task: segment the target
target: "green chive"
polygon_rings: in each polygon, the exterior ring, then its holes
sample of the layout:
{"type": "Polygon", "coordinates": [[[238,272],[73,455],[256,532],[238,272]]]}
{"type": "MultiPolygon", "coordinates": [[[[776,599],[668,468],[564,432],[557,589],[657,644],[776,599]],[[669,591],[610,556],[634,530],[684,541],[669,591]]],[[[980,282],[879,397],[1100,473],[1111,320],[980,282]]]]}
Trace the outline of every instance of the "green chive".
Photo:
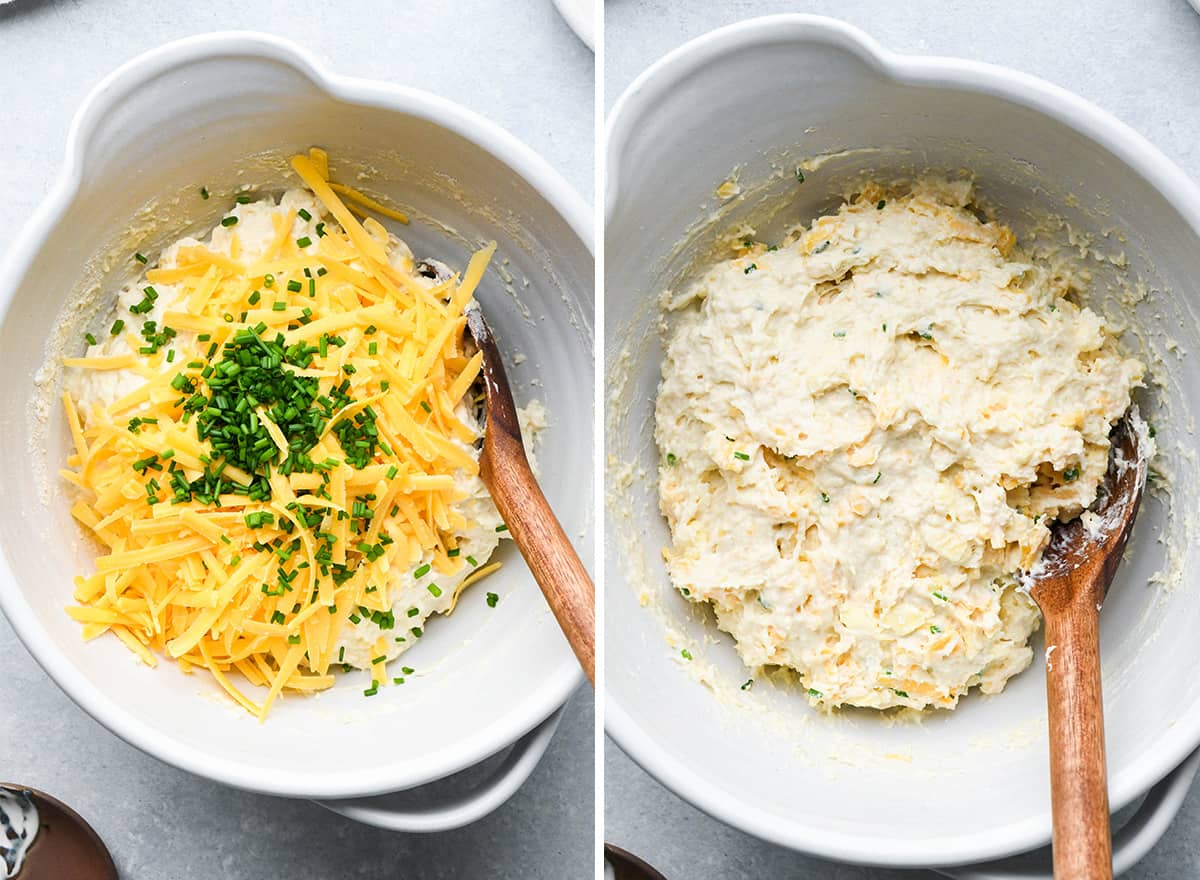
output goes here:
{"type": "Polygon", "coordinates": [[[207,188],[202,186],[200,189],[200,194],[201,198],[205,200],[209,199],[210,194],[207,188]]]}
{"type": "Polygon", "coordinates": [[[795,173],[796,178],[799,183],[805,183],[805,177],[801,168],[797,167],[795,173]]]}
{"type": "Polygon", "coordinates": [[[1069,468],[1063,471],[1063,481],[1070,482],[1077,480],[1080,475],[1080,468],[1076,465],[1075,467],[1069,468]]]}
{"type": "Polygon", "coordinates": [[[940,634],[942,631],[940,627],[936,625],[930,625],[930,632],[933,634],[940,634]]]}
{"type": "Polygon", "coordinates": [[[290,280],[287,284],[287,289],[292,292],[299,292],[303,289],[301,283],[297,280],[290,280]]]}
{"type": "Polygon", "coordinates": [[[878,210],[883,210],[886,205],[886,200],[880,200],[876,206],[878,210]]]}
{"type": "Polygon", "coordinates": [[[685,660],[692,661],[693,657],[689,650],[685,648],[681,650],[681,655],[685,660]]]}
{"type": "Polygon", "coordinates": [[[452,558],[460,556],[460,548],[454,548],[447,551],[447,556],[452,558]]]}
{"type": "Polygon", "coordinates": [[[744,691],[748,691],[752,688],[754,679],[749,679],[741,685],[740,689],[744,691]]]}
{"type": "Polygon", "coordinates": [[[85,339],[89,345],[96,345],[97,341],[94,335],[89,332],[85,334],[85,339]]]}
{"type": "Polygon", "coordinates": [[[249,305],[257,305],[261,298],[261,292],[258,290],[254,290],[248,299],[249,305]]]}
{"type": "Polygon", "coordinates": [[[674,466],[677,462],[677,456],[673,453],[668,453],[666,457],[667,464],[670,466],[674,466]]]}
{"type": "Polygon", "coordinates": [[[900,697],[904,698],[908,698],[909,696],[907,692],[902,690],[897,689],[893,689],[895,694],[900,697]]]}
{"type": "Polygon", "coordinates": [[[427,588],[430,593],[436,598],[441,597],[443,591],[435,584],[430,584],[427,588]]]}
{"type": "Polygon", "coordinates": [[[386,655],[383,655],[375,657],[371,660],[372,665],[377,665],[382,662],[386,661],[386,655]]]}
{"type": "Polygon", "coordinates": [[[498,594],[489,591],[486,595],[486,601],[488,606],[494,608],[498,605],[499,598],[498,594]]]}
{"type": "Polygon", "coordinates": [[[414,570],[413,574],[414,578],[418,579],[429,573],[431,566],[430,564],[425,564],[414,570]]]}
{"type": "Polygon", "coordinates": [[[752,263],[744,269],[744,274],[748,275],[749,274],[757,269],[756,263],[752,263]]]}
{"type": "Polygon", "coordinates": [[[808,694],[813,697],[822,698],[823,694],[819,690],[810,687],[808,690],[808,694]]]}
{"type": "Polygon", "coordinates": [[[284,301],[275,301],[272,305],[272,311],[284,311],[287,307],[287,303],[284,301]]]}
{"type": "Polygon", "coordinates": [[[299,238],[296,242],[297,246],[302,249],[309,247],[312,243],[310,238],[306,236],[299,238]]]}
{"type": "Polygon", "coordinates": [[[235,216],[229,216],[221,219],[221,226],[226,227],[230,227],[238,223],[238,218],[235,216]]]}
{"type": "Polygon", "coordinates": [[[273,274],[268,273],[264,277],[264,287],[270,287],[274,286],[275,278],[273,274]]]}
{"type": "Polygon", "coordinates": [[[466,560],[471,567],[478,567],[478,563],[474,557],[467,555],[466,560]]]}
{"type": "Polygon", "coordinates": [[[427,413],[431,413],[431,408],[430,404],[426,401],[420,401],[420,407],[427,413]]]}
{"type": "Polygon", "coordinates": [[[311,220],[313,215],[305,209],[302,208],[297,211],[298,216],[306,222],[311,220]]]}
{"type": "Polygon", "coordinates": [[[287,636],[287,644],[300,644],[301,638],[299,634],[287,636]]]}
{"type": "Polygon", "coordinates": [[[948,602],[949,601],[948,597],[944,594],[938,591],[933,591],[932,594],[934,597],[944,602],[948,602]]]}
{"type": "Polygon", "coordinates": [[[508,526],[504,524],[500,524],[502,525],[496,527],[495,532],[500,533],[508,531],[508,526]]]}
{"type": "Polygon", "coordinates": [[[825,492],[821,492],[820,495],[821,499],[824,503],[828,503],[830,500],[830,496],[825,492]]]}
{"type": "Polygon", "coordinates": [[[135,253],[134,257],[139,263],[146,264],[148,263],[148,259],[144,255],[140,253],[135,253]]]}
{"type": "Polygon", "coordinates": [[[878,483],[881,477],[881,472],[877,472],[876,476],[875,477],[872,482],[873,485],[878,483]]]}
{"type": "Polygon", "coordinates": [[[750,455],[739,451],[734,451],[734,457],[740,460],[746,461],[750,461],[750,455]]]}

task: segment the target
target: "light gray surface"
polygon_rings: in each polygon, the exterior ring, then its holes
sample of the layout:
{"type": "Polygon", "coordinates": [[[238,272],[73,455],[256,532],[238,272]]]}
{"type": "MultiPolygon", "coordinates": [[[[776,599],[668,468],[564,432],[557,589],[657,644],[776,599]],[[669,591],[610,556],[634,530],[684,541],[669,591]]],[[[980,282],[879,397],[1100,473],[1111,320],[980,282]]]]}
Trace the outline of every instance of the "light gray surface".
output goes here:
{"type": "MultiPolygon", "coordinates": [[[[146,3],[129,0],[20,0],[0,8],[0,97],[5,122],[0,139],[0,250],[4,250],[59,170],[69,118],[95,80],[144,49],[190,33],[236,29],[267,30],[295,40],[324,58],[337,72],[392,81],[434,91],[488,116],[536,149],[589,199],[593,180],[593,58],[555,13],[549,0],[429,0],[401,3],[384,0],[351,4],[298,0],[278,4],[240,0],[146,3]]],[[[41,671],[0,616],[0,778],[45,789],[81,810],[107,841],[126,880],[301,877],[322,878],[573,878],[593,876],[593,700],[588,687],[576,693],[551,748],[527,785],[500,810],[469,829],[431,836],[393,834],[357,825],[308,802],[288,801],[234,791],[169,768],[119,741],[76,708],[41,671]]]]}
{"type": "MultiPolygon", "coordinates": [[[[1200,19],[1184,0],[1149,0],[1134,7],[1119,0],[1094,0],[1064,4],[1014,0],[1008,3],[952,2],[893,3],[880,0],[829,0],[825,2],[774,2],[770,0],[606,0],[605,104],[610,108],[633,78],[665,52],[711,29],[757,15],[785,12],[813,12],[840,17],[866,30],[888,48],[911,53],[960,56],[1001,64],[1043,77],[1096,103],[1139,130],[1194,177],[1200,177],[1200,19]]],[[[650,778],[610,741],[605,760],[606,839],[643,856],[673,880],[740,880],[744,878],[836,878],[840,880],[922,880],[939,876],[929,872],[890,871],[838,865],[798,855],[731,829],[690,807],[650,778]]],[[[1125,876],[1139,880],[1200,876],[1200,788],[1198,784],[1157,849],[1125,876]]]]}

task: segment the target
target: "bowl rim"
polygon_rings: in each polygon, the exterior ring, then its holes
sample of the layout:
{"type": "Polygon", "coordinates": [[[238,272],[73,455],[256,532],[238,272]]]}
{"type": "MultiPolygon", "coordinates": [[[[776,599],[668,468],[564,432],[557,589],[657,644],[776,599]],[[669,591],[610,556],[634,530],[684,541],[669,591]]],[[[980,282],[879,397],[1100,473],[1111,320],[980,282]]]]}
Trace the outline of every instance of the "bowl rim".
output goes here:
{"type": "MultiPolygon", "coordinates": [[[[83,168],[96,126],[117,105],[162,73],[197,61],[221,57],[257,58],[280,63],[300,73],[317,89],[332,98],[356,106],[401,112],[424,119],[456,134],[490,154],[541,194],[594,256],[592,213],[581,196],[549,163],[511,133],[477,113],[430,92],[384,82],[335,74],[301,46],[273,35],[249,31],[228,31],[197,35],[169,42],[133,57],[105,77],[89,92],[74,116],[66,140],[66,162],[46,196],[19,233],[0,266],[0,321],[8,316],[18,280],[24,277],[46,240],[83,185],[83,168]]],[[[4,551],[0,547],[0,608],[32,656],[63,691],[82,709],[126,742],[181,769],[237,788],[286,797],[353,798],[393,792],[431,782],[472,766],[515,742],[563,705],[584,678],[569,651],[557,669],[551,669],[509,713],[456,743],[406,765],[382,765],[353,772],[312,768],[284,774],[261,770],[248,761],[218,757],[167,738],[123,708],[118,699],[91,685],[56,648],[43,624],[23,596],[4,551]]]]}
{"type": "MultiPolygon", "coordinates": [[[[841,20],[825,16],[791,13],[751,18],[707,32],[670,51],[647,68],[626,88],[612,109],[606,128],[606,160],[605,217],[610,222],[619,202],[621,159],[642,115],[649,112],[683,80],[723,56],[770,44],[823,43],[844,49],[893,82],[929,86],[948,86],[1010,101],[1054,119],[1095,142],[1136,171],[1168,201],[1200,237],[1200,188],[1183,170],[1133,128],[1087,100],[1035,76],[997,65],[964,59],[911,55],[890,51],[865,32],[841,20]]],[[[682,798],[717,819],[770,842],[838,861],[893,867],[951,866],[996,859],[1037,848],[1050,842],[1050,817],[1032,817],[985,831],[912,842],[887,841],[821,828],[806,828],[738,800],[685,765],[641,727],[617,694],[605,689],[605,730],[636,763],[682,798]]],[[[1146,751],[1109,778],[1111,808],[1113,813],[1132,802],[1182,763],[1200,744],[1200,707],[1199,703],[1163,732],[1157,747],[1146,751]]],[[[607,589],[621,589],[620,576],[606,579],[607,589]]]]}

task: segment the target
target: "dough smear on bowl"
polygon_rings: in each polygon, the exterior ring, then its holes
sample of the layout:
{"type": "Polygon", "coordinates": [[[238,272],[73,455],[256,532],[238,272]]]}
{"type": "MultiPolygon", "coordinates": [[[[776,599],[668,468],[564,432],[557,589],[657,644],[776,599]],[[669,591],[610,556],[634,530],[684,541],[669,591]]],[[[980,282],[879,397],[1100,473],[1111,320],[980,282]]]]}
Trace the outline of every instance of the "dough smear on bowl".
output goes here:
{"type": "Polygon", "coordinates": [[[1036,607],[1013,578],[1038,560],[1056,520],[1073,518],[1093,502],[1107,465],[1110,426],[1124,413],[1145,368],[1124,354],[1100,315],[1078,304],[1078,285],[1064,273],[1024,258],[1010,229],[976,216],[971,183],[929,178],[889,190],[875,184],[775,247],[747,240],[676,301],[656,407],[656,437],[660,450],[660,503],[673,535],[665,556],[673,584],[692,602],[709,602],[748,666],[779,665],[797,670],[812,702],[830,706],[952,708],[971,686],[994,694],[1031,662],[1030,637],[1041,621],[1036,607]]]}

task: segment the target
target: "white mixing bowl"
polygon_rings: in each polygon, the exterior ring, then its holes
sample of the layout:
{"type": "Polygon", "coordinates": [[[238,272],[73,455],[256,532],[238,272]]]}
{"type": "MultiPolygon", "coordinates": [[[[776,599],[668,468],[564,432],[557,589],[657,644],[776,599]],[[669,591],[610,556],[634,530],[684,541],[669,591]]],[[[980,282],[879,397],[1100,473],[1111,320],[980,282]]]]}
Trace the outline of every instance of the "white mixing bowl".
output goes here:
{"type": "Polygon", "coordinates": [[[403,659],[419,671],[403,685],[363,698],[363,675],[348,674],[335,688],[314,698],[285,698],[262,725],[222,697],[206,675],[184,675],[170,662],[146,669],[114,638],[85,644],[62,608],[71,601],[72,576],[87,567],[92,551],[69,518],[67,494],[55,476],[70,444],[51,382],[36,388],[33,380],[55,338],[77,353],[84,330],[97,330],[100,318],[67,305],[93,284],[115,286],[134,273],[133,252],[151,253],[186,233],[214,226],[242,183],[277,192],[296,183],[285,158],[314,144],[328,148],[338,174],[405,207],[414,221],[400,232],[416,252],[461,267],[480,242],[498,240],[498,257],[481,288],[480,299],[503,347],[526,358],[510,368],[519,402],[540,398],[550,418],[538,452],[547,496],[583,552],[591,546],[592,405],[589,394],[593,373],[593,267],[589,210],[569,186],[528,148],[494,125],[438,97],[404,88],[332,75],[294,45],[261,34],[216,34],[175,42],[135,59],[99,84],[77,115],[69,135],[66,166],[52,192],[18,239],[0,276],[0,357],[10,379],[0,391],[2,473],[8,504],[0,523],[0,605],[31,653],[80,706],[126,740],[166,762],[231,785],[284,796],[345,800],[410,788],[456,773],[519,741],[520,747],[485,785],[451,801],[397,811],[367,803],[340,802],[342,812],[389,827],[428,830],[464,823],[495,807],[527,777],[549,741],[560,709],[582,675],[537,587],[512,546],[501,553],[506,566],[486,586],[504,598],[494,610],[470,592],[452,618],[430,620],[425,637],[403,659]],[[37,403],[50,399],[44,420],[37,403]]]}
{"type": "MultiPolygon", "coordinates": [[[[974,62],[897,56],[842,22],[805,15],[754,19],[707,35],[669,54],[632,84],[613,111],[608,132],[605,332],[607,369],[606,710],[608,731],[631,756],[687,800],[736,827],[787,846],[840,860],[900,866],[950,866],[1001,857],[1044,845],[1050,836],[1043,655],[996,698],[967,697],[953,713],[931,713],[922,724],[888,724],[869,712],[819,715],[798,695],[760,680],[746,693],[738,688],[748,677],[727,636],[670,589],[658,552],[670,539],[656,504],[653,408],[660,363],[656,299],[664,289],[679,287],[711,254],[717,234],[755,217],[763,239],[838,204],[846,188],[870,173],[887,178],[933,169],[974,171],[982,194],[1022,236],[1048,215],[1062,215],[1112,261],[1090,260],[1096,300],[1147,330],[1145,354],[1165,377],[1144,399],[1164,450],[1159,466],[1173,475],[1172,517],[1160,497],[1150,498],[1102,616],[1105,696],[1111,794],[1114,810],[1131,803],[1174,770],[1200,743],[1200,643],[1193,624],[1200,610],[1192,516],[1198,464],[1187,448],[1200,402],[1200,364],[1194,288],[1200,273],[1200,190],[1137,133],[1077,97],[1025,75],[974,62]],[[1150,295],[1134,307],[1117,302],[1118,282],[1143,278],[1150,295]],[[1173,592],[1149,584],[1151,575],[1170,561],[1184,577],[1173,592]],[[714,190],[733,175],[741,194],[722,202],[714,190]],[[805,179],[799,183],[795,168],[814,156],[805,179]],[[787,206],[772,215],[763,205],[787,206]]],[[[1145,851],[1177,806],[1195,765],[1191,762],[1171,782],[1168,813],[1136,820],[1137,843],[1119,854],[1120,868],[1145,851]]]]}

